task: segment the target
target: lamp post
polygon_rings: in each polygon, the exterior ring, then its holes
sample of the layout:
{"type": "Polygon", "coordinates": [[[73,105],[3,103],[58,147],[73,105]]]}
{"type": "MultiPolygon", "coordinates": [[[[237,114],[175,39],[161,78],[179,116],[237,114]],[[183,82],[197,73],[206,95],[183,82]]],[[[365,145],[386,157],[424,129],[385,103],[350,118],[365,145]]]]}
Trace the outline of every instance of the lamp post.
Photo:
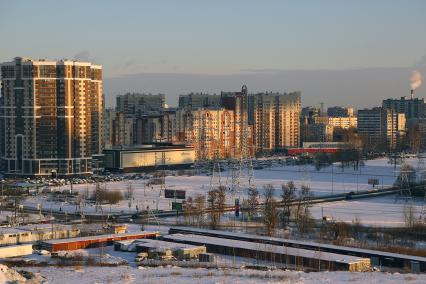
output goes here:
{"type": "Polygon", "coordinates": [[[3,205],[4,193],[3,195],[4,191],[3,193],[4,187],[4,182],[6,181],[2,180],[1,181],[1,199],[0,210],[0,214],[2,211],[3,205]]]}
{"type": "Polygon", "coordinates": [[[332,168],[332,194],[334,194],[334,170],[333,163],[331,164],[332,168]]]}

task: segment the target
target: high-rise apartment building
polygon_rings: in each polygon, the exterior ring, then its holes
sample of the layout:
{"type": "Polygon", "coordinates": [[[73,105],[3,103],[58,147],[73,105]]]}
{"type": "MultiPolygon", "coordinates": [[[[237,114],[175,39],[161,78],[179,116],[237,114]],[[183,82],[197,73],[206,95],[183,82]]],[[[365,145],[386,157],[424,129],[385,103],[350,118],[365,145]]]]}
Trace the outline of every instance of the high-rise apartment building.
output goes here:
{"type": "Polygon", "coordinates": [[[109,109],[104,109],[103,118],[103,131],[102,148],[105,149],[110,149],[113,145],[113,131],[114,121],[116,117],[117,112],[113,109],[111,108],[107,108],[109,109]]]}
{"type": "Polygon", "coordinates": [[[58,61],[34,60],[27,58],[16,57],[13,61],[1,64],[2,95],[1,106],[1,117],[2,131],[0,149],[5,173],[11,175],[37,176],[54,174],[63,175],[89,174],[92,170],[92,156],[100,154],[102,149],[102,109],[103,105],[102,86],[102,67],[90,63],[64,60],[58,61]]]}
{"type": "Polygon", "coordinates": [[[126,117],[124,113],[120,112],[116,112],[115,116],[112,122],[112,146],[130,146],[134,144],[134,119],[132,118],[126,117]]]}
{"type": "Polygon", "coordinates": [[[161,112],[165,107],[165,94],[159,94],[155,95],[151,94],[131,93],[127,93],[116,97],[116,110],[123,113],[128,117],[135,117],[161,112]]]}
{"type": "Polygon", "coordinates": [[[252,126],[249,122],[249,103],[247,86],[243,85],[240,92],[221,92],[221,106],[226,109],[233,111],[234,119],[233,118],[234,124],[233,149],[233,157],[246,157],[252,154],[252,126]]]}
{"type": "Polygon", "coordinates": [[[404,113],[398,113],[391,110],[378,107],[371,109],[358,110],[358,133],[365,137],[368,149],[384,151],[395,149],[403,135],[405,134],[405,127],[406,121],[404,113]]]}
{"type": "Polygon", "coordinates": [[[165,109],[162,116],[162,138],[163,138],[165,142],[174,143],[180,142],[179,141],[178,134],[177,115],[177,111],[176,109],[168,108],[170,109],[165,109]]]}
{"type": "Polygon", "coordinates": [[[288,93],[290,94],[270,93],[260,93],[249,96],[249,121],[253,121],[253,131],[255,151],[272,151],[288,147],[295,147],[299,146],[300,140],[300,130],[299,123],[301,99],[300,92],[288,93]]]}
{"type": "Polygon", "coordinates": [[[349,116],[345,117],[343,116],[331,117],[332,116],[328,117],[328,125],[332,126],[333,127],[344,129],[356,128],[357,126],[357,117],[355,116],[349,116]]]}
{"type": "Polygon", "coordinates": [[[402,97],[399,99],[387,99],[382,101],[382,107],[385,109],[389,109],[395,112],[404,113],[406,118],[410,122],[419,119],[424,118],[426,113],[425,111],[426,105],[424,99],[416,98],[412,98],[402,97]]]}
{"type": "Polygon", "coordinates": [[[177,115],[178,117],[178,126],[180,134],[184,142],[195,147],[197,160],[214,159],[218,158],[220,159],[233,157],[235,151],[234,144],[235,126],[233,110],[228,110],[224,108],[203,108],[205,109],[189,110],[179,110],[177,115]]]}
{"type": "Polygon", "coordinates": [[[221,96],[219,95],[214,95],[203,93],[189,93],[191,94],[181,95],[179,97],[179,108],[186,109],[194,109],[203,108],[216,107],[220,107],[221,101],[221,96]]]}
{"type": "Polygon", "coordinates": [[[155,114],[157,115],[151,114],[153,115],[139,116],[136,120],[135,126],[136,130],[135,133],[136,137],[135,144],[142,144],[162,142],[166,142],[163,136],[163,114],[155,114]]]}
{"type": "Polygon", "coordinates": [[[320,108],[308,106],[301,109],[300,122],[300,136],[301,142],[328,142],[332,141],[333,135],[333,127],[328,125],[328,119],[326,116],[322,116],[320,108]]]}
{"type": "Polygon", "coordinates": [[[300,122],[301,100],[301,92],[291,92],[293,93],[278,94],[276,101],[277,106],[276,117],[276,148],[294,147],[298,147],[300,143],[300,122]]]}
{"type": "Polygon", "coordinates": [[[350,117],[354,116],[354,109],[351,107],[347,107],[336,106],[332,107],[329,107],[327,110],[327,115],[330,117],[350,117]]]}

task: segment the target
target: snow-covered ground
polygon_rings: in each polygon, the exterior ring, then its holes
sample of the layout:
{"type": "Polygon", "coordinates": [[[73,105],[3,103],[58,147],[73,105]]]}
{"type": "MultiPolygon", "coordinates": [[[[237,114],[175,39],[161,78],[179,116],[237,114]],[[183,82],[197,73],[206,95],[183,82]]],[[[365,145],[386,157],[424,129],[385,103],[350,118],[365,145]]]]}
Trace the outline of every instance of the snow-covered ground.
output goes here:
{"type": "Polygon", "coordinates": [[[25,283],[26,281],[26,279],[21,275],[14,270],[7,267],[6,265],[0,264],[0,284],[17,283],[25,283]]]}
{"type": "Polygon", "coordinates": [[[119,267],[73,267],[59,268],[57,267],[25,268],[25,270],[38,273],[45,277],[50,284],[87,283],[153,283],[157,284],[168,283],[178,284],[183,283],[242,283],[246,284],[253,283],[362,283],[378,284],[387,283],[411,283],[415,284],[420,283],[426,283],[426,274],[396,274],[377,272],[362,273],[340,272],[314,272],[308,273],[293,271],[283,271],[279,270],[269,271],[264,271],[245,269],[196,269],[172,267],[142,267],[138,269],[126,266],[119,267]]]}
{"type": "MultiPolygon", "coordinates": [[[[281,193],[281,185],[291,180],[295,182],[298,189],[304,184],[309,185],[316,196],[371,189],[373,187],[368,184],[368,179],[375,178],[379,180],[379,187],[389,187],[394,183],[399,170],[399,166],[393,167],[387,158],[365,161],[365,165],[356,170],[351,167],[341,168],[338,163],[334,165],[317,171],[313,165],[299,166],[283,166],[276,164],[269,168],[254,171],[254,182],[259,189],[260,195],[263,193],[262,186],[266,184],[272,184],[276,189],[277,199],[281,193]]],[[[314,216],[320,218],[322,214],[321,210],[325,210],[323,215],[332,216],[336,219],[350,222],[357,217],[366,224],[374,225],[395,226],[403,224],[403,201],[394,202],[394,197],[382,197],[380,198],[365,199],[354,201],[345,201],[315,205],[312,210],[314,216]]],[[[145,186],[146,180],[133,180],[129,181],[109,182],[104,184],[109,190],[120,190],[124,194],[129,183],[131,183],[134,190],[134,198],[130,200],[125,200],[116,205],[111,206],[103,205],[103,212],[136,212],[136,207],[140,210],[144,208],[170,210],[174,200],[165,198],[160,186],[145,186]]],[[[231,183],[230,172],[224,171],[218,176],[199,175],[189,176],[166,176],[166,188],[186,190],[187,197],[199,194],[206,195],[211,188],[220,184],[230,187],[231,183]]],[[[39,203],[44,209],[61,210],[74,213],[78,210],[77,206],[63,202],[50,202],[44,197],[29,197],[23,205],[36,208],[39,203]]],[[[83,192],[94,190],[95,184],[79,184],[73,186],[73,190],[83,192]]],[[[243,199],[247,196],[247,190],[234,195],[230,192],[227,196],[227,203],[232,204],[235,197],[243,199]]],[[[95,205],[85,204],[83,208],[84,212],[95,212],[95,205]]],[[[407,159],[407,163],[416,167],[417,159],[407,159]]],[[[414,204],[417,212],[421,211],[421,201],[414,204]]],[[[69,185],[60,187],[61,190],[70,189],[69,185]]],[[[243,179],[242,183],[247,185],[247,179],[243,179]]]]}
{"type": "Polygon", "coordinates": [[[420,199],[407,202],[403,199],[399,199],[392,195],[373,198],[342,201],[314,204],[311,209],[311,213],[315,219],[319,219],[323,216],[331,216],[333,220],[347,222],[353,222],[357,220],[364,225],[390,227],[400,227],[405,225],[404,216],[404,207],[409,205],[413,207],[415,213],[414,217],[419,219],[424,201],[420,199]]]}

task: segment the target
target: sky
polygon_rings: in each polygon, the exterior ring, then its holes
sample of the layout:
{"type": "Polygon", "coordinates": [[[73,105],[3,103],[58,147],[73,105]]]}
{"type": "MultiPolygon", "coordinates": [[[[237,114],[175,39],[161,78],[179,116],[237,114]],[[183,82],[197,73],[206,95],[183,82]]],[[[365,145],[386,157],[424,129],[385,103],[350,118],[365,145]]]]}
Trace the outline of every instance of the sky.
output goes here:
{"type": "MultiPolygon", "coordinates": [[[[100,0],[46,1],[0,0],[0,62],[8,61],[17,56],[29,56],[35,58],[59,59],[63,58],[90,61],[104,66],[104,89],[107,99],[107,105],[113,105],[115,94],[131,91],[165,93],[168,104],[175,105],[179,94],[192,91],[218,93],[222,90],[239,90],[242,84],[247,84],[249,91],[301,91],[303,105],[314,105],[324,101],[327,105],[342,104],[351,104],[358,108],[380,104],[382,98],[404,96],[407,92],[411,70],[418,70],[426,75],[426,1],[418,0],[324,0],[320,1],[250,0],[196,0],[116,1],[100,0]]],[[[426,89],[423,85],[416,93],[420,96],[426,96],[426,89]]]]}

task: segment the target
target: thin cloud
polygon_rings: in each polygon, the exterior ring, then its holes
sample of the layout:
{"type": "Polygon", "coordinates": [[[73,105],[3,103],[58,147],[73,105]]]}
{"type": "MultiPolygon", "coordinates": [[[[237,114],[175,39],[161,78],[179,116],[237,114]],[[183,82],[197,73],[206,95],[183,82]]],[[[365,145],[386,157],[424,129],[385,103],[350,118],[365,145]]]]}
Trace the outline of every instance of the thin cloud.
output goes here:
{"type": "Polygon", "coordinates": [[[95,57],[91,55],[90,51],[85,50],[77,53],[73,56],[73,60],[84,61],[91,62],[95,62],[97,61],[95,57]]]}

